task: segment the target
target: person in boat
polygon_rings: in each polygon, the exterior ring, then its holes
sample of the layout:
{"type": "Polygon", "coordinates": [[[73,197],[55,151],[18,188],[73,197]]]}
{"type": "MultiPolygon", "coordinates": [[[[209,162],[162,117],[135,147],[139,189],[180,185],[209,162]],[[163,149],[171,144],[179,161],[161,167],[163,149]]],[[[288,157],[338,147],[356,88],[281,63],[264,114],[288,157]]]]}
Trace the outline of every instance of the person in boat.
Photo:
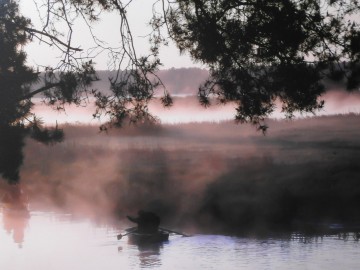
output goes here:
{"type": "Polygon", "coordinates": [[[133,222],[137,224],[137,232],[146,234],[150,234],[157,233],[159,229],[160,221],[160,217],[156,214],[152,212],[149,212],[141,210],[138,213],[138,217],[135,217],[127,216],[128,219],[133,222]]]}

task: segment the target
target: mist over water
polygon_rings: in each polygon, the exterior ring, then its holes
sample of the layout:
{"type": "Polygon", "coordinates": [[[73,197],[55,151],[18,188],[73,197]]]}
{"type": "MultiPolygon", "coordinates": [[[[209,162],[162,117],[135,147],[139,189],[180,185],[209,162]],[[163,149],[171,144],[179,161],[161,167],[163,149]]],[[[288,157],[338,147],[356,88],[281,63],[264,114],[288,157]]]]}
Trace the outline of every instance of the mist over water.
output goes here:
{"type": "Polygon", "coordinates": [[[62,143],[46,146],[29,139],[25,145],[19,185],[11,186],[0,180],[0,264],[8,269],[49,269],[67,269],[77,265],[78,269],[144,269],[307,269],[354,269],[358,264],[360,188],[360,115],[350,115],[326,116],[288,121],[268,120],[270,128],[266,136],[247,125],[235,125],[232,121],[217,123],[186,123],[178,125],[145,125],[102,133],[94,125],[63,125],[67,139],[62,143]],[[134,224],[125,219],[128,214],[135,215],[139,209],[152,210],[160,215],[163,227],[192,234],[189,238],[172,235],[170,241],[154,247],[144,247],[128,244],[126,237],[118,241],[115,236],[134,224]],[[14,261],[15,255],[24,259],[14,261]]]}
{"type": "MultiPolygon", "coordinates": [[[[236,104],[229,103],[225,105],[218,104],[214,100],[212,106],[205,108],[200,105],[195,93],[191,95],[174,94],[174,105],[170,108],[164,108],[161,104],[159,100],[155,99],[150,103],[149,110],[154,115],[164,124],[173,124],[199,122],[220,122],[234,119],[236,112],[236,104]]],[[[84,107],[67,106],[65,111],[57,111],[49,107],[42,104],[39,98],[33,111],[48,125],[55,125],[55,123],[70,123],[74,124],[78,123],[87,124],[100,125],[106,118],[99,120],[92,117],[95,110],[91,100],[88,106],[84,107]]],[[[360,93],[356,92],[348,92],[334,87],[321,98],[325,100],[325,107],[320,111],[316,112],[316,116],[356,113],[360,113],[360,93]]],[[[279,102],[273,114],[271,116],[272,119],[284,119],[284,115],[281,111],[281,105],[279,102]]],[[[314,116],[313,114],[297,114],[296,117],[305,117],[314,116]]]]}
{"type": "MultiPolygon", "coordinates": [[[[93,104],[86,107],[67,107],[65,112],[59,112],[38,103],[34,110],[49,126],[57,123],[65,125],[66,140],[62,143],[48,147],[29,140],[24,151],[25,160],[21,172],[22,185],[36,207],[54,209],[86,216],[101,223],[123,219],[127,213],[136,213],[138,209],[146,208],[158,212],[166,223],[194,230],[235,232],[249,230],[262,230],[262,227],[274,229],[292,226],[299,221],[316,222],[344,222],[357,223],[360,219],[355,207],[359,205],[360,197],[357,182],[360,170],[356,160],[359,156],[359,123],[357,115],[360,111],[360,94],[356,92],[349,93],[342,90],[342,86],[330,85],[329,90],[323,97],[325,104],[324,109],[316,114],[321,118],[307,118],[314,115],[298,115],[295,121],[277,121],[283,117],[279,104],[271,119],[267,120],[270,130],[265,137],[251,126],[234,124],[235,104],[220,105],[215,103],[207,109],[201,107],[196,97],[191,95],[190,89],[197,82],[187,82],[181,79],[182,83],[175,92],[174,107],[165,110],[155,98],[148,108],[164,125],[129,127],[107,134],[97,132],[101,121],[92,118],[93,104]],[[355,113],[349,116],[331,116],[331,115],[355,113]]],[[[173,82],[170,75],[168,84],[173,82]]]]}
{"type": "MultiPolygon", "coordinates": [[[[348,93],[334,88],[324,96],[326,103],[324,110],[314,115],[298,115],[294,121],[278,120],[283,117],[278,107],[267,123],[269,129],[265,137],[252,126],[234,124],[235,104],[214,105],[207,109],[200,107],[195,96],[175,95],[175,106],[165,110],[156,98],[150,105],[150,111],[160,119],[162,125],[138,125],[103,133],[97,129],[102,122],[91,118],[95,107],[67,107],[64,114],[36,102],[35,110],[47,125],[61,124],[65,131],[65,142],[47,146],[28,139],[22,152],[20,144],[15,166],[22,164],[19,171],[20,184],[12,187],[0,178],[0,265],[8,269],[56,269],[62,270],[76,266],[80,269],[154,269],[337,269],[341,268],[354,269],[358,265],[360,230],[360,136],[360,93],[348,93]],[[161,217],[163,227],[194,235],[187,239],[172,234],[169,242],[150,248],[128,244],[126,237],[118,241],[115,236],[133,225],[125,215],[135,215],[139,209],[154,211],[161,217]],[[13,261],[15,255],[25,259],[13,261]]],[[[9,162],[8,153],[1,156],[9,162]]]]}
{"type": "MultiPolygon", "coordinates": [[[[124,219],[127,214],[136,213],[140,208],[157,212],[166,224],[194,231],[219,231],[235,233],[247,231],[267,229],[276,230],[291,227],[300,222],[357,223],[360,219],[357,206],[360,206],[360,167],[358,161],[360,157],[360,124],[358,115],[350,115],[301,119],[290,122],[271,120],[269,133],[265,136],[255,130],[252,126],[236,125],[232,122],[132,127],[100,134],[94,126],[64,126],[66,139],[63,143],[47,146],[28,140],[24,152],[24,162],[20,174],[22,191],[28,199],[32,209],[36,211],[58,211],[89,219],[100,224],[116,224],[124,219]]],[[[5,181],[1,181],[0,186],[7,192],[5,181]]]]}

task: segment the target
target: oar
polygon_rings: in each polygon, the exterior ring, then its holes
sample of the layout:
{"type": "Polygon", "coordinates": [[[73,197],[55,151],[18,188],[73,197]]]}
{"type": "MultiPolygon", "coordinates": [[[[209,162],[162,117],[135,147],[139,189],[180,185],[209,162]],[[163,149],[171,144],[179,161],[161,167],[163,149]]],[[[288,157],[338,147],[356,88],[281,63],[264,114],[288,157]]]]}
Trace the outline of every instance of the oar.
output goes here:
{"type": "Polygon", "coordinates": [[[137,228],[138,227],[133,227],[129,229],[126,230],[128,231],[124,234],[121,234],[117,235],[117,239],[119,240],[123,238],[121,237],[123,237],[134,232],[137,228]]]}
{"type": "Polygon", "coordinates": [[[167,232],[172,233],[173,233],[184,236],[185,237],[190,237],[190,235],[187,235],[183,233],[167,229],[159,227],[161,228],[158,229],[160,229],[167,232]]]}
{"type": "Polygon", "coordinates": [[[135,227],[131,227],[124,230],[127,232],[130,232],[134,231],[138,229],[137,226],[133,226],[135,227]]]}

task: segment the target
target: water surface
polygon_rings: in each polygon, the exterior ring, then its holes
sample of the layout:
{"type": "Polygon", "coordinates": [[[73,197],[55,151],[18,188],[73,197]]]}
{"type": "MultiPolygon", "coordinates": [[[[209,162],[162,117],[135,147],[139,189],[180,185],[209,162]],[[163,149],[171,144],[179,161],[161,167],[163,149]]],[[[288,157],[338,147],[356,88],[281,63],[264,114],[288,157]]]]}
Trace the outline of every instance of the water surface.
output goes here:
{"type": "Polygon", "coordinates": [[[72,215],[43,212],[30,212],[3,208],[0,217],[0,268],[9,270],[28,269],[46,270],[83,269],[89,270],[96,269],[198,269],[342,269],[357,269],[360,263],[360,249],[359,242],[350,233],[345,237],[337,235],[332,235],[321,237],[304,237],[300,235],[293,234],[288,237],[241,237],[218,235],[209,235],[197,234],[190,237],[171,236],[169,241],[161,245],[145,246],[140,246],[129,244],[126,237],[118,241],[115,236],[124,229],[121,224],[118,228],[97,225],[88,220],[75,219],[72,215]]]}

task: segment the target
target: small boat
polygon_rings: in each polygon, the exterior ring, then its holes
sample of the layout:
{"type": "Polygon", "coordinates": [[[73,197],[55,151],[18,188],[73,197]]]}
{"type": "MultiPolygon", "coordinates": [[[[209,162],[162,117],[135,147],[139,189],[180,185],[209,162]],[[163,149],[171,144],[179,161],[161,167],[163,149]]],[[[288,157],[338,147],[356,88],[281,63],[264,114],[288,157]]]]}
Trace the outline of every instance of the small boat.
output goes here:
{"type": "Polygon", "coordinates": [[[155,233],[148,234],[146,233],[140,233],[136,231],[134,231],[128,234],[128,238],[130,243],[137,244],[148,244],[161,243],[169,240],[169,233],[160,230],[155,233]]]}

